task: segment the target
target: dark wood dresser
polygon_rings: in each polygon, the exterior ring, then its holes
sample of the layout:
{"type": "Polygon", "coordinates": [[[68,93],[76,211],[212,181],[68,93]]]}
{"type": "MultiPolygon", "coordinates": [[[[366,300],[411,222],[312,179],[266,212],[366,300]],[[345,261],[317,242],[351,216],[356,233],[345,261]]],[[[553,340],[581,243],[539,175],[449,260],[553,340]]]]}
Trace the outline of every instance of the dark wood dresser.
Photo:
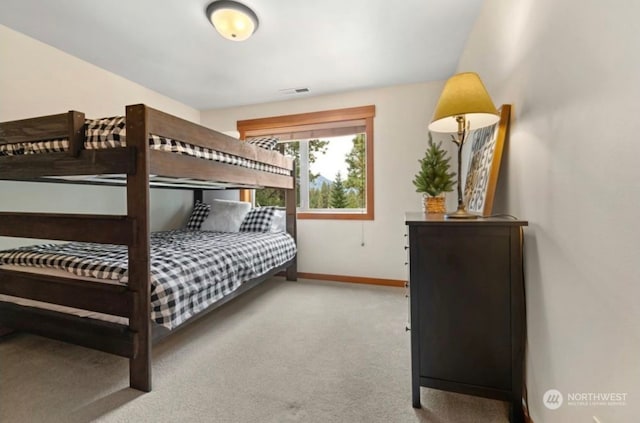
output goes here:
{"type": "Polygon", "coordinates": [[[502,219],[448,220],[440,216],[427,216],[423,213],[406,213],[406,223],[408,227],[410,272],[409,283],[413,407],[420,408],[420,386],[503,400],[511,402],[511,422],[523,422],[522,393],[525,333],[525,298],[523,281],[522,227],[528,225],[525,221],[502,219]]]}

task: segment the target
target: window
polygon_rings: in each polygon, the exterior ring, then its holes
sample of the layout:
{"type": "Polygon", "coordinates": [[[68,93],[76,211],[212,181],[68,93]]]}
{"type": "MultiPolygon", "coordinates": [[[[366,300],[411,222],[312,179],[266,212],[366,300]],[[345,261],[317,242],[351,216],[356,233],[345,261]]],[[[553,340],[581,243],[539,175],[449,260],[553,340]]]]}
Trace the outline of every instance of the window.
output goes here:
{"type": "MultiPolygon", "coordinates": [[[[375,105],[354,108],[343,109],[259,119],[238,121],[238,129],[242,139],[257,136],[273,135],[280,139],[278,146],[281,152],[296,158],[298,219],[343,219],[374,220],[373,201],[373,118],[375,114],[375,105]]],[[[281,190],[262,189],[256,191],[256,203],[263,205],[284,205],[284,196],[281,190]]]]}

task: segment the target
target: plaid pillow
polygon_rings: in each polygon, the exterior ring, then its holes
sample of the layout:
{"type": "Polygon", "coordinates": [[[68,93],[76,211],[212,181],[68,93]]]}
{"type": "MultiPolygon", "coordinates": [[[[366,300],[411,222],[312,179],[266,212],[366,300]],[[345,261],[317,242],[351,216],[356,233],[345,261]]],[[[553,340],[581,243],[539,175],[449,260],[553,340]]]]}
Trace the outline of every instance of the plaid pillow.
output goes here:
{"type": "Polygon", "coordinates": [[[192,230],[200,230],[201,226],[208,216],[210,212],[211,206],[207,204],[197,201],[194,207],[189,220],[186,226],[187,229],[192,230]]]}
{"type": "Polygon", "coordinates": [[[268,150],[274,150],[279,140],[278,138],[274,137],[258,137],[256,138],[251,138],[247,140],[248,143],[268,150]]]}
{"type": "Polygon", "coordinates": [[[93,148],[104,148],[104,142],[106,142],[109,147],[120,147],[126,146],[126,122],[124,116],[117,116],[115,117],[104,118],[91,120],[89,119],[85,120],[86,128],[86,143],[90,144],[93,148]]]}
{"type": "Polygon", "coordinates": [[[240,232],[268,232],[270,231],[274,215],[276,208],[271,206],[266,207],[260,207],[250,210],[245,217],[240,227],[240,232]]]}

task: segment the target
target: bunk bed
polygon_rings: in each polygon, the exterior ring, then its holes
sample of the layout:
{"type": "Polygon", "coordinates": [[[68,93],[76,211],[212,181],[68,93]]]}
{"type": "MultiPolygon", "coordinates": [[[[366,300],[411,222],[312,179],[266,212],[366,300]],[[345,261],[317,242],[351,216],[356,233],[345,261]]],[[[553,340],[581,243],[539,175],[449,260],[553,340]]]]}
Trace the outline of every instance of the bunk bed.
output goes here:
{"type": "Polygon", "coordinates": [[[43,239],[97,244],[125,248],[127,278],[125,284],[72,277],[60,273],[27,272],[0,265],[0,295],[23,299],[29,304],[0,301],[0,327],[25,331],[129,358],[130,387],[147,392],[151,390],[151,352],[152,344],[280,272],[285,272],[287,280],[295,280],[297,275],[296,256],[243,283],[219,300],[189,316],[171,329],[152,321],[151,278],[151,245],[154,235],[150,233],[149,191],[152,186],[194,190],[194,202],[202,201],[204,190],[213,189],[269,187],[285,190],[286,233],[296,241],[295,172],[293,160],[278,153],[242,142],[215,131],[140,104],[128,106],[120,128],[126,128],[126,143],[103,146],[92,145],[84,114],[77,111],[16,121],[0,123],[0,180],[33,181],[124,186],[126,190],[127,215],[101,215],[11,212],[0,212],[0,236],[43,239]],[[110,319],[79,316],[60,311],[63,307],[114,317],[110,319]],[[43,308],[32,304],[27,301],[45,303],[57,307],[43,308]]]}

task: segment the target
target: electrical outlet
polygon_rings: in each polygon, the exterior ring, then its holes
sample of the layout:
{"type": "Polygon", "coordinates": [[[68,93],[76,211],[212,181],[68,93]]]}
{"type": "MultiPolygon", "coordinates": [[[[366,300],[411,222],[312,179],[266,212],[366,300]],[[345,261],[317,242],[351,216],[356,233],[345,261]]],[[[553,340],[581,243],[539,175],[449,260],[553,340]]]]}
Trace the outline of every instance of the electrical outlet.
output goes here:
{"type": "Polygon", "coordinates": [[[594,416],[593,417],[593,423],[602,423],[598,417],[594,416]]]}

